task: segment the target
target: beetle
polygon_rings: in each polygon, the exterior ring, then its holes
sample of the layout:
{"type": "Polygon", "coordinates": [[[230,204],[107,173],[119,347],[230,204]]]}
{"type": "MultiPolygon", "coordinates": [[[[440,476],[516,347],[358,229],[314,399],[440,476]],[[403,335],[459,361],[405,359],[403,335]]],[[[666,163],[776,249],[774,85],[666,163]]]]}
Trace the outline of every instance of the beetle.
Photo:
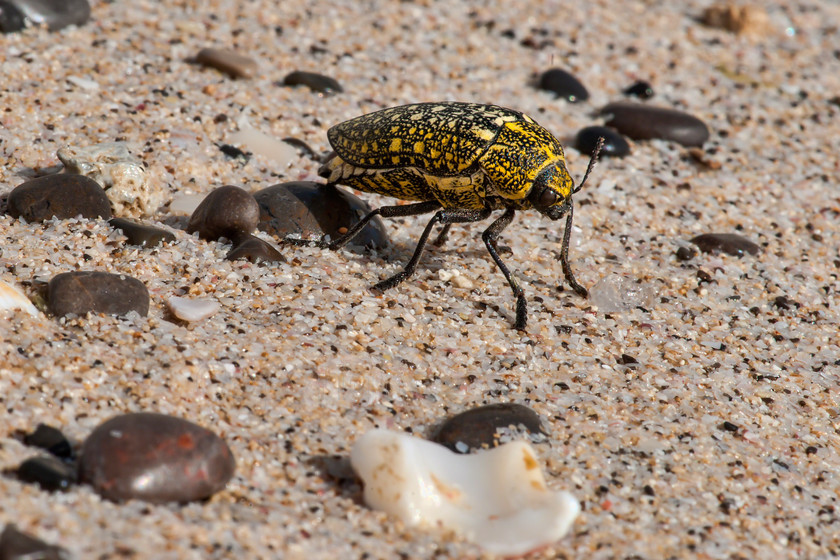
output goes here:
{"type": "Polygon", "coordinates": [[[488,251],[510,286],[516,299],[515,329],[524,330],[527,323],[527,304],[523,290],[499,255],[498,237],[512,221],[517,210],[534,209],[553,220],[567,216],[560,257],[565,279],[577,294],[587,298],[588,291],[576,281],[568,260],[573,211],[572,196],[582,188],[593,168],[604,139],[595,148],[583,179],[576,188],[566,168],[563,148],[551,133],[521,112],[494,105],[457,102],[427,102],[382,109],[335,125],[326,132],[333,151],[318,172],[330,185],[341,184],[358,190],[416,202],[412,204],[381,207],[370,212],[337,239],[317,241],[287,238],[290,243],[337,249],[351,241],[372,218],[411,216],[435,212],[423,231],[413,254],[403,270],[373,286],[373,290],[387,290],[400,284],[415,271],[431,232],[436,224],[444,226],[434,244],[444,243],[452,223],[476,222],[488,218],[494,210],[505,210],[483,233],[482,237],[488,251]]]}

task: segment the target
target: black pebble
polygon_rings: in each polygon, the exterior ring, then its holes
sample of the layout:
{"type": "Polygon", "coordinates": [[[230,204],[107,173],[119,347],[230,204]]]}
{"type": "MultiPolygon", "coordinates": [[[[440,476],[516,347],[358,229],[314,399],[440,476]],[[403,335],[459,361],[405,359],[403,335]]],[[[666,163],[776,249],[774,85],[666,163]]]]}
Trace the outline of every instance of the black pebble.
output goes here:
{"type": "Polygon", "coordinates": [[[70,25],[82,25],[89,20],[91,13],[90,5],[87,0],[0,0],[0,31],[7,32],[19,31],[25,27],[32,25],[46,24],[51,31],[59,30],[70,25]]]}
{"type": "Polygon", "coordinates": [[[17,469],[17,476],[19,480],[29,483],[37,483],[46,491],[61,491],[66,490],[75,484],[77,477],[75,464],[69,464],[53,456],[47,455],[30,458],[23,462],[17,469]]]}
{"type": "Polygon", "coordinates": [[[30,434],[25,435],[23,440],[26,445],[40,448],[63,460],[71,460],[75,457],[72,446],[62,432],[56,428],[41,423],[36,427],[35,431],[30,434]]]}
{"type": "Polygon", "coordinates": [[[59,317],[70,314],[83,315],[89,312],[113,315],[124,315],[135,310],[140,316],[147,316],[149,307],[149,292],[141,281],[129,276],[96,271],[78,271],[58,274],[50,280],[48,288],[48,308],[52,314],[59,317]]]}
{"type": "Polygon", "coordinates": [[[286,262],[285,257],[275,247],[259,238],[253,236],[249,236],[240,241],[226,256],[225,259],[231,261],[243,259],[255,264],[282,262],[286,262]]]}
{"type": "Polygon", "coordinates": [[[715,254],[722,253],[740,257],[746,254],[755,255],[760,252],[760,247],[756,244],[742,236],[737,234],[725,233],[711,233],[699,235],[689,240],[696,245],[702,252],[715,254]]]}
{"type": "Polygon", "coordinates": [[[673,141],[688,147],[701,146],[709,137],[709,130],[703,122],[695,117],[686,113],[668,108],[656,107],[634,102],[619,102],[609,104],[600,110],[600,114],[609,116],[605,126],[614,128],[619,132],[632,139],[638,140],[661,139],[673,141]]]}
{"type": "Polygon", "coordinates": [[[677,260],[682,262],[691,260],[696,256],[696,252],[693,248],[683,246],[678,248],[675,254],[677,260]]]}
{"type": "Polygon", "coordinates": [[[572,103],[583,101],[589,99],[589,93],[580,81],[570,73],[558,68],[546,70],[539,78],[537,86],[540,89],[552,92],[559,97],[563,98],[572,103]]]}
{"type": "Polygon", "coordinates": [[[0,536],[0,560],[66,560],[70,558],[69,553],[62,548],[49,544],[26,533],[19,531],[14,524],[7,524],[0,536]]]}
{"type": "Polygon", "coordinates": [[[134,220],[123,218],[113,218],[108,222],[114,229],[120,229],[127,238],[129,244],[147,248],[155,247],[163,243],[173,243],[176,239],[175,235],[171,232],[161,228],[141,223],[134,220]]]}
{"type": "Polygon", "coordinates": [[[248,235],[256,229],[260,215],[260,208],[253,196],[247,191],[239,187],[228,185],[216,189],[206,196],[194,211],[189,220],[187,228],[188,233],[198,232],[202,239],[215,241],[223,237],[233,241],[248,235]]]}
{"type": "Polygon", "coordinates": [[[324,94],[330,94],[343,92],[342,86],[333,78],[312,72],[300,71],[294,71],[286,76],[283,81],[283,85],[288,86],[305,86],[313,91],[324,94]]]}
{"type": "Polygon", "coordinates": [[[458,453],[465,453],[478,449],[495,447],[499,442],[498,429],[511,427],[518,428],[522,426],[527,433],[542,439],[547,436],[539,416],[535,411],[524,405],[512,403],[498,403],[474,408],[456,415],[445,421],[438,430],[433,440],[458,453]]]}
{"type": "Polygon", "coordinates": [[[218,144],[219,149],[225,155],[231,158],[235,159],[240,158],[247,162],[250,158],[251,154],[240,149],[234,146],[227,144],[218,144]]]}
{"type": "Polygon", "coordinates": [[[584,154],[592,154],[595,149],[599,138],[603,137],[605,139],[601,154],[602,156],[621,157],[629,155],[630,151],[630,146],[623,136],[613,129],[601,126],[591,126],[580,130],[576,136],[575,141],[575,146],[578,151],[584,154]]]}
{"type": "Polygon", "coordinates": [[[55,174],[31,180],[21,184],[11,191],[7,200],[8,212],[13,218],[22,218],[29,222],[42,222],[55,217],[59,219],[68,219],[77,217],[109,219],[112,214],[110,202],[105,192],[97,182],[85,176],[73,174],[55,174]]]}
{"type": "Polygon", "coordinates": [[[651,83],[644,81],[637,81],[623,91],[624,95],[637,97],[641,99],[648,99],[654,96],[654,92],[651,83]]]}

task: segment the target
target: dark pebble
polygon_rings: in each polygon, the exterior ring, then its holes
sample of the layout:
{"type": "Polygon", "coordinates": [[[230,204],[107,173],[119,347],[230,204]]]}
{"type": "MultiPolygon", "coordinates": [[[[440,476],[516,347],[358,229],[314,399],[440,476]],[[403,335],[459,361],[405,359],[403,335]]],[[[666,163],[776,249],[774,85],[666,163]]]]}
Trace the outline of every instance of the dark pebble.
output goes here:
{"type": "Polygon", "coordinates": [[[78,217],[93,218],[101,217],[108,220],[111,216],[111,204],[105,192],[98,183],[89,177],[73,174],[56,174],[31,180],[21,184],[11,191],[7,202],[9,214],[15,218],[22,218],[29,222],[42,222],[53,218],[66,219],[78,217]]]}
{"type": "MultiPolygon", "coordinates": [[[[333,240],[343,234],[371,210],[369,206],[358,197],[337,187],[314,182],[301,181],[284,183],[268,187],[253,194],[260,207],[259,229],[280,239],[294,234],[305,238],[319,238],[328,234],[333,240]]],[[[381,219],[377,215],[350,244],[374,248],[385,248],[390,242],[385,227],[381,219]]]]}
{"type": "Polygon", "coordinates": [[[26,445],[43,449],[55,456],[64,460],[72,460],[74,457],[73,447],[61,431],[55,428],[42,423],[36,427],[35,431],[30,434],[25,435],[23,440],[26,445]]]}
{"type": "Polygon", "coordinates": [[[676,252],[675,255],[678,261],[687,261],[692,259],[696,256],[696,252],[693,248],[687,247],[679,247],[676,252]]]}
{"type": "Polygon", "coordinates": [[[438,430],[433,440],[456,452],[463,453],[478,449],[496,447],[499,443],[498,429],[511,427],[522,433],[522,430],[530,436],[535,436],[535,441],[544,440],[547,436],[539,416],[535,411],[523,405],[512,403],[499,403],[477,407],[456,415],[444,422],[438,430]]]}
{"type": "Polygon", "coordinates": [[[83,315],[89,312],[113,315],[124,315],[135,310],[140,316],[147,316],[149,307],[149,292],[141,281],[129,276],[96,271],[78,271],[58,274],[50,280],[48,288],[49,311],[54,315],[59,317],[70,314],[83,315]]]}
{"type": "Polygon", "coordinates": [[[613,129],[601,126],[590,126],[579,131],[575,139],[575,146],[578,151],[585,154],[592,154],[600,137],[605,139],[601,154],[602,156],[623,157],[630,154],[630,146],[623,136],[613,129]]]}
{"type": "Polygon", "coordinates": [[[200,50],[196,57],[196,62],[205,66],[211,67],[228,74],[234,77],[247,78],[253,77],[256,73],[257,69],[257,64],[255,60],[249,57],[241,55],[233,50],[225,49],[205,48],[200,50]]]}
{"type": "Polygon", "coordinates": [[[255,264],[281,262],[286,262],[285,258],[275,247],[259,238],[253,236],[249,236],[237,244],[227,255],[225,259],[231,261],[243,259],[255,264]]]}
{"type": "Polygon", "coordinates": [[[171,243],[176,241],[175,235],[171,232],[161,228],[140,223],[134,220],[123,218],[113,218],[108,222],[113,228],[121,230],[126,237],[129,244],[147,248],[155,247],[163,243],[171,243]]]}
{"type": "Polygon", "coordinates": [[[716,254],[723,253],[735,256],[741,257],[748,253],[752,255],[757,255],[760,251],[760,247],[756,244],[742,236],[737,234],[725,233],[711,233],[699,235],[689,240],[696,245],[702,252],[716,254]]]}
{"type": "Polygon", "coordinates": [[[306,86],[312,91],[324,94],[330,94],[343,92],[342,86],[333,78],[316,73],[303,71],[294,71],[286,76],[283,81],[283,85],[288,86],[306,86]]]}
{"type": "Polygon", "coordinates": [[[81,449],[79,470],[80,480],[91,485],[104,498],[116,501],[139,499],[152,503],[187,502],[207,498],[222,489],[234,474],[235,460],[225,441],[211,431],[183,419],[156,413],[133,413],[115,417],[98,426],[85,441],[81,449]]]}
{"type": "Polygon", "coordinates": [[[24,461],[17,469],[17,476],[19,480],[29,483],[37,483],[43,489],[49,492],[66,490],[76,483],[77,475],[75,466],[50,455],[44,455],[30,458],[24,461]]]}
{"type": "Polygon", "coordinates": [[[225,155],[233,159],[237,159],[240,158],[246,162],[250,159],[251,153],[244,151],[234,146],[227,144],[218,144],[219,149],[225,155]]]}
{"type": "Polygon", "coordinates": [[[91,13],[90,6],[87,0],[0,0],[0,30],[4,32],[19,31],[25,27],[46,24],[49,29],[53,31],[61,29],[70,25],[82,25],[88,21],[91,13]]]}
{"type": "Polygon", "coordinates": [[[187,228],[188,233],[198,232],[201,238],[207,240],[217,240],[223,237],[233,241],[248,235],[255,230],[260,218],[260,208],[253,196],[242,188],[228,185],[214,189],[197,207],[190,218],[187,228]]]}
{"type": "Polygon", "coordinates": [[[648,81],[637,81],[623,91],[624,95],[637,97],[641,99],[648,99],[654,96],[653,86],[648,81]]]}
{"type": "Polygon", "coordinates": [[[549,91],[553,93],[557,96],[563,98],[572,103],[583,101],[589,98],[588,92],[581,82],[571,74],[559,68],[554,68],[546,71],[540,76],[537,84],[539,89],[549,91]]]}
{"type": "Polygon", "coordinates": [[[71,557],[69,553],[62,548],[49,544],[26,533],[19,531],[14,524],[7,524],[0,536],[0,560],[65,560],[71,557]]]}
{"type": "Polygon", "coordinates": [[[605,125],[614,128],[627,137],[638,140],[661,139],[673,141],[688,147],[695,146],[701,146],[709,137],[709,131],[707,127],[702,121],[691,115],[676,110],[659,107],[654,107],[639,103],[629,102],[610,103],[601,110],[600,114],[610,116],[605,125]]]}

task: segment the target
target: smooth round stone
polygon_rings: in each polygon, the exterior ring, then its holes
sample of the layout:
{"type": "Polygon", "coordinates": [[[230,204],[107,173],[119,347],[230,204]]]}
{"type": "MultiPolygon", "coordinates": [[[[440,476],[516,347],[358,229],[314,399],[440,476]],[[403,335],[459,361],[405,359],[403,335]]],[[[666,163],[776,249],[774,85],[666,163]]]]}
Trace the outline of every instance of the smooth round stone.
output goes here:
{"type": "Polygon", "coordinates": [[[589,99],[589,93],[583,85],[576,77],[564,70],[557,68],[546,70],[539,78],[538,83],[538,88],[544,90],[552,92],[558,97],[563,98],[572,103],[583,101],[589,99]]]}
{"type": "Polygon", "coordinates": [[[62,432],[55,428],[42,423],[37,426],[35,431],[30,434],[25,435],[23,440],[26,445],[43,449],[55,456],[66,461],[74,459],[74,454],[72,446],[62,432]]]}
{"type": "Polygon", "coordinates": [[[433,440],[458,453],[467,453],[473,450],[494,447],[511,439],[523,439],[519,437],[508,437],[503,440],[504,435],[499,432],[511,428],[510,435],[520,435],[524,433],[538,441],[544,441],[547,437],[538,414],[527,406],[514,403],[498,403],[478,407],[453,416],[440,426],[433,440]]]}
{"type": "Polygon", "coordinates": [[[288,86],[306,86],[311,90],[323,94],[343,93],[343,87],[333,78],[313,72],[299,71],[294,71],[287,75],[283,81],[283,85],[288,86]]]}
{"type": "Polygon", "coordinates": [[[19,531],[14,524],[7,524],[0,535],[0,560],[66,560],[70,558],[69,553],[64,549],[47,543],[29,534],[19,531]]]}
{"type": "MultiPolygon", "coordinates": [[[[309,181],[283,183],[268,187],[253,194],[260,207],[260,221],[257,227],[262,231],[281,239],[291,235],[301,236],[303,238],[319,238],[327,235],[334,239],[340,236],[371,211],[370,207],[358,197],[337,187],[309,181]]],[[[349,244],[379,249],[388,246],[390,242],[383,221],[377,215],[349,244]]]]}
{"type": "Polygon", "coordinates": [[[135,278],[124,275],[95,271],[78,271],[58,274],[50,280],[48,287],[48,308],[51,313],[59,317],[70,314],[83,315],[89,312],[113,315],[124,315],[134,311],[143,316],[148,315],[149,303],[149,294],[144,284],[135,278]]]}
{"type": "Polygon", "coordinates": [[[629,155],[630,151],[630,146],[623,136],[613,129],[601,126],[591,126],[580,130],[577,134],[575,140],[575,146],[578,151],[584,154],[592,154],[595,149],[599,138],[604,137],[604,144],[601,152],[601,156],[622,157],[629,155]]]}
{"type": "Polygon", "coordinates": [[[249,236],[237,245],[226,255],[225,259],[230,261],[239,260],[246,260],[255,264],[266,264],[278,262],[286,262],[286,258],[275,247],[261,239],[253,236],[249,236]]]}
{"type": "Polygon", "coordinates": [[[255,230],[260,219],[260,208],[253,196],[247,191],[239,187],[229,185],[215,189],[202,201],[191,215],[187,228],[188,233],[198,232],[201,238],[207,240],[217,240],[223,237],[234,241],[243,236],[248,235],[255,230]]]}
{"type": "Polygon", "coordinates": [[[75,174],[57,174],[34,179],[21,184],[11,191],[7,200],[8,212],[13,218],[22,218],[29,222],[42,222],[55,217],[59,219],[68,219],[80,216],[84,218],[94,218],[101,217],[108,220],[111,216],[111,204],[105,192],[97,182],[90,178],[75,174]]]}
{"type": "Polygon", "coordinates": [[[746,254],[755,255],[759,253],[761,249],[758,245],[738,234],[724,233],[709,233],[696,236],[690,240],[693,244],[697,245],[702,252],[715,254],[720,253],[741,257],[746,254]]]}
{"type": "Polygon", "coordinates": [[[693,248],[682,246],[684,247],[679,247],[675,253],[677,260],[683,262],[688,261],[692,259],[696,256],[696,252],[693,248]]]}
{"type": "Polygon", "coordinates": [[[654,96],[654,91],[652,85],[646,81],[637,81],[623,91],[624,95],[629,96],[637,97],[641,99],[648,99],[654,96]]]}
{"type": "Polygon", "coordinates": [[[87,22],[90,17],[91,11],[87,0],[0,0],[0,30],[7,32],[19,31],[25,27],[46,24],[50,30],[55,31],[70,25],[81,25],[87,22]]]}
{"type": "Polygon", "coordinates": [[[50,455],[32,457],[23,462],[17,469],[17,478],[23,482],[39,484],[41,488],[47,491],[62,491],[66,490],[76,483],[77,475],[75,466],[50,455]]]}
{"type": "Polygon", "coordinates": [[[211,431],[183,419],[156,413],[132,413],[115,417],[98,426],[85,441],[81,451],[79,470],[80,480],[91,485],[101,496],[114,501],[138,499],[153,503],[186,502],[208,498],[223,488],[233,475],[236,461],[225,441],[211,431]]]}
{"type": "Polygon", "coordinates": [[[113,228],[121,230],[126,237],[129,244],[147,248],[155,247],[163,243],[171,243],[176,241],[175,235],[171,232],[161,228],[144,224],[131,219],[121,218],[113,218],[108,222],[113,228]]]}
{"type": "Polygon", "coordinates": [[[666,108],[649,106],[644,104],[631,102],[620,102],[609,104],[600,110],[600,114],[609,116],[606,126],[611,127],[628,137],[636,140],[659,139],[674,141],[685,146],[701,146],[709,137],[709,131],[706,125],[700,120],[693,116],[683,112],[666,108]]]}
{"type": "Polygon", "coordinates": [[[234,77],[247,78],[253,77],[256,73],[257,69],[257,64],[255,60],[228,49],[205,48],[200,50],[196,57],[196,62],[205,66],[209,66],[234,77]]]}

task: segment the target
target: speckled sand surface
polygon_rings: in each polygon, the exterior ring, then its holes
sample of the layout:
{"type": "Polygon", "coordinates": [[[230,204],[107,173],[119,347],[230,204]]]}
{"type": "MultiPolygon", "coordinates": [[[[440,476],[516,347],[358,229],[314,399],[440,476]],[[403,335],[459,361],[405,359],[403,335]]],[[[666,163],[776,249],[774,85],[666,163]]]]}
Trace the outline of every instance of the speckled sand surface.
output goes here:
{"type": "MultiPolygon", "coordinates": [[[[0,319],[0,469],[10,469],[35,452],[13,436],[45,421],[79,441],[106,418],[128,411],[155,411],[189,418],[227,438],[239,467],[228,488],[206,503],[165,506],[109,503],[84,486],[55,495],[0,475],[0,525],[10,522],[83,558],[405,558],[481,556],[480,548],[441,532],[409,528],[362,505],[359,484],[335,481],[324,467],[326,456],[345,456],[358,435],[377,425],[427,435],[442,418],[477,404],[510,401],[528,404],[546,418],[551,443],[537,445],[551,488],[573,492],[585,509],[564,541],[534,556],[548,558],[827,558],[840,556],[840,361],[837,309],[840,304],[840,106],[840,8],[835,2],[764,2],[772,28],[753,39],[702,26],[697,19],[709,2],[506,2],[310,2],[96,2],[90,24],[56,33],[34,30],[0,37],[0,194],[58,164],[58,148],[125,139],[141,157],[167,197],[232,184],[255,190],[286,180],[313,179],[318,164],[300,156],[285,167],[258,155],[245,164],[219,152],[243,114],[265,134],[303,139],[319,152],[327,149],[325,129],[338,122],[382,107],[418,101],[450,99],[496,103],[528,112],[568,145],[578,129],[600,121],[591,114],[638,78],[650,80],[658,94],[650,103],[684,110],[704,120],[713,133],[699,161],[684,148],[662,141],[636,143],[629,159],[603,160],[578,200],[571,258],[581,283],[591,287],[602,278],[623,275],[639,280],[656,295],[648,308],[607,315],[565,289],[557,256],[561,229],[536,214],[521,214],[502,239],[514,249],[506,259],[522,279],[532,308],[527,334],[513,331],[511,293],[479,242],[480,226],[456,227],[446,248],[429,251],[414,280],[379,297],[366,289],[406,261],[426,220],[411,218],[388,223],[396,247],[377,255],[285,247],[289,263],[266,267],[222,260],[229,247],[180,233],[175,244],[152,250],[134,249],[102,221],[25,224],[0,215],[0,276],[34,298],[37,283],[72,269],[128,273],[146,283],[153,301],[148,318],[95,316],[65,321],[5,311],[0,319]],[[673,254],[693,236],[708,232],[737,232],[763,246],[760,255],[740,258],[702,254],[683,264],[673,254]],[[257,77],[240,81],[185,61],[207,45],[232,48],[259,60],[257,77]],[[560,65],[581,78],[593,97],[573,106],[528,86],[532,73],[560,65]],[[175,323],[165,306],[171,295],[216,298],[223,308],[199,325],[175,323]],[[339,79],[346,93],[330,97],[276,85],[291,70],[313,70],[339,79]],[[639,361],[632,367],[618,364],[623,353],[639,361]],[[456,271],[469,282],[444,281],[456,271]]],[[[581,177],[588,159],[570,147],[566,151],[573,175],[581,177]]]]}

